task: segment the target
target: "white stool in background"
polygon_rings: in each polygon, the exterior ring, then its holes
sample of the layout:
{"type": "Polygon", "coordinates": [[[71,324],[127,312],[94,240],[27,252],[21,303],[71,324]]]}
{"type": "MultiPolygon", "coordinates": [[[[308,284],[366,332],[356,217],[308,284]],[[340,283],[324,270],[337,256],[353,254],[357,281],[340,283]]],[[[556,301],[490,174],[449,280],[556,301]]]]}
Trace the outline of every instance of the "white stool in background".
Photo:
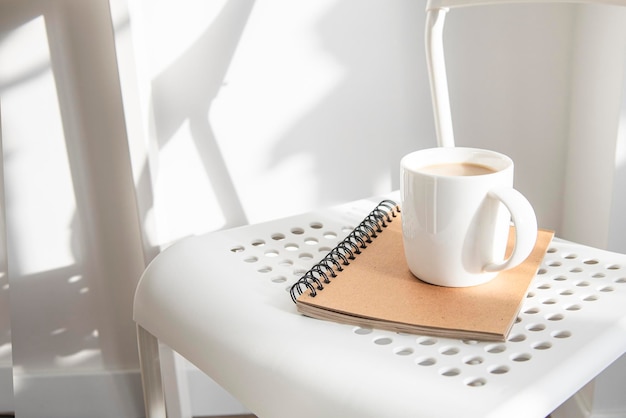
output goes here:
{"type": "MultiPolygon", "coordinates": [[[[345,236],[382,198],[372,198],[302,215],[186,239],[162,252],[145,271],[135,295],[134,318],[137,323],[147,417],[165,417],[165,410],[158,355],[158,341],[168,345],[214,379],[259,417],[359,417],[545,417],[626,352],[626,256],[555,239],[535,278],[508,340],[501,344],[410,335],[361,328],[307,318],[297,313],[288,291],[293,282],[345,236]]],[[[442,47],[443,17],[450,8],[505,1],[429,0],[427,7],[427,45],[439,145],[454,146],[442,47]]],[[[626,4],[618,0],[603,0],[596,3],[626,4]]]]}

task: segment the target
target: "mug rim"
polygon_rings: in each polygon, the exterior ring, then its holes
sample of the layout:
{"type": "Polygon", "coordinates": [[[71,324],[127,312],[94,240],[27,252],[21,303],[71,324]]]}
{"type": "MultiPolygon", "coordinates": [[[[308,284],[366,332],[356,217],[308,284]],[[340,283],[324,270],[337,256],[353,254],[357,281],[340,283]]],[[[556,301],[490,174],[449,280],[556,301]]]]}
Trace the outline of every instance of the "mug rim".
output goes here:
{"type": "Polygon", "coordinates": [[[491,176],[513,168],[514,164],[512,159],[506,155],[496,151],[486,149],[466,147],[436,147],[417,150],[405,155],[401,160],[400,165],[402,169],[421,175],[435,177],[458,178],[465,178],[491,176]],[[438,164],[453,163],[461,163],[464,162],[469,162],[485,166],[495,171],[492,173],[479,174],[474,176],[461,176],[445,174],[426,173],[420,170],[425,167],[438,164]]]}

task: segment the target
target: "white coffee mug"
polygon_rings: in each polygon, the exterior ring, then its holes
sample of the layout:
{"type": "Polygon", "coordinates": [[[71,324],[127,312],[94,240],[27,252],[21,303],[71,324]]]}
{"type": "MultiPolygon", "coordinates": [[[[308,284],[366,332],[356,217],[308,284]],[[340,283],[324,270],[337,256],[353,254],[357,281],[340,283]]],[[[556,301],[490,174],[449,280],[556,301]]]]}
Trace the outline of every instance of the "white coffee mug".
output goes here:
{"type": "Polygon", "coordinates": [[[474,286],[490,281],[501,271],[515,267],[524,261],[533,249],[537,236],[537,223],[534,211],[527,199],[513,187],[514,164],[510,158],[494,151],[456,147],[441,147],[421,150],[405,155],[401,161],[401,200],[403,239],[406,260],[410,270],[417,278],[435,285],[454,287],[474,286]],[[515,227],[515,246],[510,256],[505,259],[505,254],[511,219],[515,227]]]}

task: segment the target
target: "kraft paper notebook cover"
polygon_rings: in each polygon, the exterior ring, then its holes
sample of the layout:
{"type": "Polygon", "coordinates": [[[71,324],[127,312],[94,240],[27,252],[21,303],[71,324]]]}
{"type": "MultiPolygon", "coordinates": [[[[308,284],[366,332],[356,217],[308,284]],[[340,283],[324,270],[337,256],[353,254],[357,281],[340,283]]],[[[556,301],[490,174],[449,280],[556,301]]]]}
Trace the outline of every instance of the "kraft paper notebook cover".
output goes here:
{"type": "Polygon", "coordinates": [[[535,275],[553,236],[553,231],[539,230],[535,248],[525,262],[515,268],[502,272],[493,280],[483,285],[461,288],[440,287],[420,281],[410,272],[404,258],[400,212],[393,202],[382,201],[354,231],[308,272],[290,290],[299,312],[311,317],[355,325],[411,333],[465,339],[504,341],[514,323],[531,281],[535,275]]]}

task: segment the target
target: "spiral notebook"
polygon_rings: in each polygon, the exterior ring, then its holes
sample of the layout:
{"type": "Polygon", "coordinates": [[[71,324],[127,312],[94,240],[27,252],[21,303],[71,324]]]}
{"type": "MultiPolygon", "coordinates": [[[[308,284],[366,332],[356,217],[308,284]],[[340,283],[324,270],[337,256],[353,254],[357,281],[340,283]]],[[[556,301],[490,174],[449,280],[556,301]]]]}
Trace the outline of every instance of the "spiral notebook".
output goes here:
{"type": "MultiPolygon", "coordinates": [[[[535,247],[525,262],[515,268],[502,272],[493,280],[483,285],[461,288],[439,287],[419,280],[410,272],[404,258],[400,210],[394,202],[383,201],[341,242],[292,286],[290,292],[299,312],[310,317],[354,325],[408,333],[475,340],[505,341],[516,319],[531,282],[537,271],[553,236],[553,231],[539,230],[535,247]]],[[[509,251],[513,244],[509,239],[509,251]]]]}

